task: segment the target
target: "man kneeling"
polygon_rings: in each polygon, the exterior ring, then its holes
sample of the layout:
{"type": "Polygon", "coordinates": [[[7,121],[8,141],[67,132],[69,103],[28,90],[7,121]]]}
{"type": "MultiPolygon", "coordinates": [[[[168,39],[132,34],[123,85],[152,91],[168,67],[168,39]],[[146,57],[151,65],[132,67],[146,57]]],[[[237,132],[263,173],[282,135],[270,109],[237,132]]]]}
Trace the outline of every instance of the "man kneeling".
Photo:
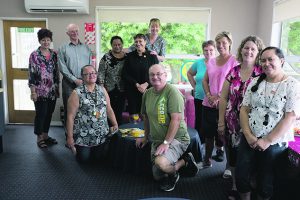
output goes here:
{"type": "Polygon", "coordinates": [[[189,153],[181,159],[182,156],[187,149],[190,142],[190,138],[188,133],[186,124],[184,120],[184,98],[178,89],[170,84],[167,83],[167,75],[163,66],[158,64],[150,66],[149,73],[149,79],[152,87],[145,92],[142,99],[141,113],[143,114],[144,120],[145,137],[136,139],[136,146],[141,149],[148,141],[150,137],[152,142],[151,151],[151,157],[153,164],[152,170],[154,179],[159,181],[161,190],[170,191],[174,190],[175,186],[179,179],[179,175],[178,170],[182,167],[186,167],[189,172],[195,176],[199,172],[193,156],[191,152],[189,153]]]}

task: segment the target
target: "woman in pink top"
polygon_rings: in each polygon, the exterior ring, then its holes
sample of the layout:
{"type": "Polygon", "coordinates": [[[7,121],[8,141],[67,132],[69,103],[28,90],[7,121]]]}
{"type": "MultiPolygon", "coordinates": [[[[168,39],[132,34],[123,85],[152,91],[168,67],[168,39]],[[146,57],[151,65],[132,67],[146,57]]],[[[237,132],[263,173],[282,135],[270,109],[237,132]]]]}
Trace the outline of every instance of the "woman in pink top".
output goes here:
{"type": "Polygon", "coordinates": [[[217,153],[214,159],[219,162],[222,162],[224,158],[223,143],[222,139],[218,138],[218,134],[217,130],[218,126],[217,122],[218,120],[218,108],[220,96],[223,84],[226,76],[230,70],[232,68],[238,64],[235,58],[231,53],[232,37],[229,32],[223,31],[216,36],[215,40],[217,49],[220,55],[215,58],[210,59],[207,65],[207,70],[204,77],[203,82],[202,80],[204,90],[206,95],[203,101],[203,108],[202,127],[203,133],[205,137],[205,149],[206,149],[205,153],[204,160],[200,169],[210,167],[212,167],[211,160],[212,154],[214,147],[214,140],[216,140],[217,153]]]}

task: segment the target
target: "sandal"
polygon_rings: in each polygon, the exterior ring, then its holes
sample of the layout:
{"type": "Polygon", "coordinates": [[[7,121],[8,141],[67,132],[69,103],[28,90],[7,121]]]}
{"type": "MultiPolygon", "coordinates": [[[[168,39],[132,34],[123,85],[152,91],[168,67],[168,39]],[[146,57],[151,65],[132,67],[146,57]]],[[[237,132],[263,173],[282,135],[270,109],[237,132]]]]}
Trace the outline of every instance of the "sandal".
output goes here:
{"type": "Polygon", "coordinates": [[[44,140],[41,140],[37,142],[38,147],[41,148],[47,148],[47,145],[44,140]]]}
{"type": "Polygon", "coordinates": [[[46,144],[50,145],[54,144],[58,144],[57,140],[49,136],[48,137],[48,138],[44,140],[46,144]]]}
{"type": "Polygon", "coordinates": [[[228,194],[228,198],[226,199],[231,200],[240,200],[240,198],[239,194],[237,190],[230,190],[228,194]]]}

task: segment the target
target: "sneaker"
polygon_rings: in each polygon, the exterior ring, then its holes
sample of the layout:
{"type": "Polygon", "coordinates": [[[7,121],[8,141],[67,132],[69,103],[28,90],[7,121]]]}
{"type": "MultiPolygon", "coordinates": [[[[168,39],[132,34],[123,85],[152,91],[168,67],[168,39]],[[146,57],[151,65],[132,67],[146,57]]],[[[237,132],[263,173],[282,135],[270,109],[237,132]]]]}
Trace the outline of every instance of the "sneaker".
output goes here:
{"type": "Polygon", "coordinates": [[[217,162],[222,162],[224,159],[224,151],[220,149],[217,149],[216,151],[216,155],[212,156],[213,159],[217,162]]]}
{"type": "Polygon", "coordinates": [[[212,167],[212,164],[210,160],[208,161],[203,161],[203,162],[199,164],[199,169],[203,169],[212,167]]]}
{"type": "Polygon", "coordinates": [[[223,178],[226,179],[231,178],[232,174],[230,170],[228,169],[226,169],[223,174],[223,178]]]}
{"type": "Polygon", "coordinates": [[[187,176],[192,177],[196,176],[196,174],[197,174],[199,170],[196,163],[194,158],[191,152],[190,152],[183,157],[183,159],[185,162],[184,172],[186,173],[183,173],[187,176]]]}
{"type": "Polygon", "coordinates": [[[174,175],[170,175],[167,177],[163,178],[163,179],[160,185],[160,189],[162,189],[164,191],[169,192],[174,190],[176,185],[178,181],[180,176],[179,173],[176,172],[174,175]]]}

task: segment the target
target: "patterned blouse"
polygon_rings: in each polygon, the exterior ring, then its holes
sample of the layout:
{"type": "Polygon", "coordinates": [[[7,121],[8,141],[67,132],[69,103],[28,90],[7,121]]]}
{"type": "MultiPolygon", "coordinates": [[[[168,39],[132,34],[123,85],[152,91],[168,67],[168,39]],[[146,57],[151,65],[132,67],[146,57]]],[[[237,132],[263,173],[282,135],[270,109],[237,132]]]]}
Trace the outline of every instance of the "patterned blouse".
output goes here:
{"type": "MultiPolygon", "coordinates": [[[[253,134],[257,137],[263,137],[271,133],[271,132],[282,119],[286,112],[294,112],[296,116],[300,116],[300,82],[294,78],[289,75],[287,78],[279,82],[275,83],[271,83],[264,80],[260,83],[257,92],[251,92],[251,87],[257,82],[258,78],[253,79],[253,80],[249,85],[243,99],[242,105],[250,107],[249,120],[249,125],[253,134]],[[265,125],[265,115],[268,115],[268,121],[265,125]]],[[[289,141],[294,141],[294,133],[293,126],[290,126],[285,132],[278,140],[271,143],[271,145],[277,144],[282,145],[287,145],[289,141]]]]}
{"type": "Polygon", "coordinates": [[[83,84],[75,89],[75,91],[79,97],[79,107],[74,120],[73,135],[75,144],[85,146],[95,146],[101,144],[105,142],[109,133],[109,128],[107,118],[107,114],[106,105],[107,105],[105,96],[101,86],[95,84],[95,88],[93,92],[88,92],[86,85],[83,84]]]}
{"type": "Polygon", "coordinates": [[[146,46],[149,51],[153,51],[153,50],[157,52],[157,54],[161,56],[165,56],[166,54],[166,42],[163,37],[159,36],[156,39],[152,45],[150,42],[150,34],[148,33],[149,34],[145,34],[147,44],[146,45],[146,46]]]}
{"type": "MultiPolygon", "coordinates": [[[[165,56],[166,54],[166,42],[164,38],[160,36],[157,37],[153,44],[150,43],[150,33],[146,33],[148,34],[145,34],[146,42],[146,47],[148,51],[156,51],[159,56],[165,56]]],[[[134,44],[128,48],[130,53],[136,49],[134,44]]]]}
{"type": "Polygon", "coordinates": [[[241,135],[240,132],[239,114],[242,101],[247,88],[247,87],[254,77],[255,77],[259,76],[262,72],[262,70],[260,66],[254,66],[252,74],[248,80],[246,81],[242,81],[240,72],[241,68],[241,65],[237,65],[229,71],[228,75],[227,75],[226,79],[230,84],[229,89],[228,102],[225,114],[226,124],[227,130],[228,128],[228,133],[227,137],[229,137],[230,145],[232,145],[232,147],[237,147],[239,144],[241,135]]]}
{"type": "Polygon", "coordinates": [[[50,54],[50,59],[47,60],[40,50],[40,48],[38,48],[38,49],[32,52],[29,59],[29,79],[28,83],[29,87],[34,86],[38,101],[45,100],[49,99],[54,100],[59,96],[59,73],[57,59],[57,53],[50,49],[49,48],[50,54]]]}
{"type": "Polygon", "coordinates": [[[121,76],[122,71],[125,59],[125,57],[121,58],[121,59],[114,57],[111,51],[110,51],[104,55],[100,61],[98,71],[98,81],[102,84],[104,84],[104,86],[107,90],[109,92],[113,90],[116,86],[118,90],[122,92],[124,91],[124,82],[121,76]]]}

